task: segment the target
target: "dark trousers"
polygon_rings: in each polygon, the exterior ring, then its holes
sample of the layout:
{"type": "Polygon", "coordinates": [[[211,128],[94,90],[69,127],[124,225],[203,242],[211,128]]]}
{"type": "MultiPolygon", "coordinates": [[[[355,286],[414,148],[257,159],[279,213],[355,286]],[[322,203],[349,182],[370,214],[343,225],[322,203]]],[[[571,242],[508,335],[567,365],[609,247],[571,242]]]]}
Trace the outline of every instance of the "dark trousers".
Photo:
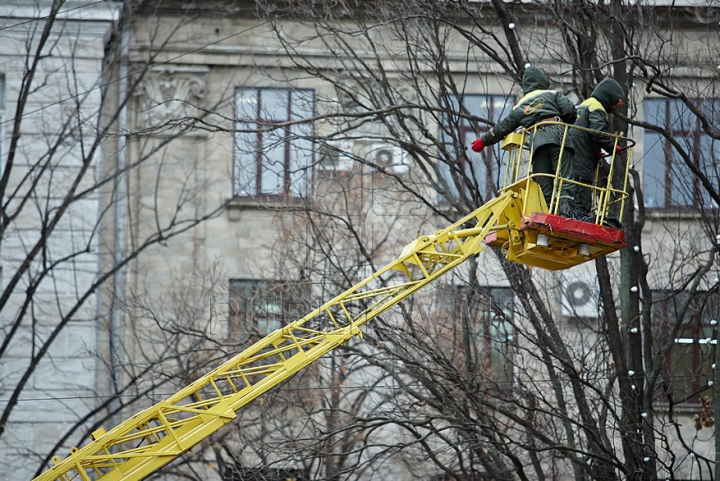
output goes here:
{"type": "MultiPolygon", "coordinates": [[[[555,175],[557,169],[561,148],[557,145],[547,144],[535,149],[533,155],[533,173],[541,173],[555,175]]],[[[555,179],[551,177],[541,176],[534,179],[541,187],[546,203],[549,209],[554,187],[555,179]]],[[[567,179],[570,177],[572,170],[572,152],[565,148],[560,168],[560,177],[567,179]]],[[[565,195],[572,196],[572,192],[568,183],[564,183],[560,195],[565,195]]]]}
{"type": "MultiPolygon", "coordinates": [[[[593,186],[599,159],[587,158],[581,155],[573,157],[572,170],[572,177],[574,181],[593,186]]],[[[586,187],[577,185],[573,185],[571,190],[576,206],[588,211],[592,211],[592,203],[593,189],[586,187]]]]}
{"type": "MultiPolygon", "coordinates": [[[[589,212],[592,210],[592,201],[593,189],[579,185],[573,185],[571,190],[574,201],[576,206],[585,210],[589,212]]],[[[586,184],[592,185],[592,181],[582,178],[574,178],[573,180],[586,184]]]]}

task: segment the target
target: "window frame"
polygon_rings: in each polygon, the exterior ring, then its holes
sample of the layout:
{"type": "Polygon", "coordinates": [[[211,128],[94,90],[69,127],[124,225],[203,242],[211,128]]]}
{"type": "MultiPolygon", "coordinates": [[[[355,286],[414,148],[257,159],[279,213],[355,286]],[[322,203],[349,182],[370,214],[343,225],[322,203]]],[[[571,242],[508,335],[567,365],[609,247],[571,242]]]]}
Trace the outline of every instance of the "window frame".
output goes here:
{"type": "MultiPolygon", "coordinates": [[[[682,160],[678,158],[670,142],[657,131],[645,128],[643,132],[643,162],[647,167],[649,159],[662,165],[664,172],[664,176],[661,186],[664,200],[661,205],[648,205],[648,193],[651,184],[647,176],[656,169],[648,168],[643,170],[643,185],[645,192],[645,208],[655,212],[672,211],[694,211],[703,206],[707,209],[706,201],[701,201],[703,197],[702,189],[696,176],[692,175],[689,179],[692,191],[689,195],[691,203],[687,203],[684,195],[678,202],[676,190],[686,188],[677,179],[678,162],[683,163],[679,167],[683,169],[689,169],[682,160]],[[661,159],[649,158],[652,148],[657,145],[656,141],[660,143],[660,149],[663,154],[661,159]],[[657,140],[651,143],[648,139],[657,136],[657,140]]],[[[678,114],[678,107],[682,108],[681,101],[677,99],[659,98],[646,98],[643,103],[644,120],[650,123],[654,122],[668,130],[671,136],[684,139],[692,145],[691,154],[695,167],[701,168],[703,142],[712,139],[703,132],[699,116],[693,116],[689,120],[692,124],[692,128],[686,128],[683,121],[683,113],[678,114]],[[658,112],[660,107],[649,107],[653,104],[663,105],[664,115],[661,123],[658,116],[649,120],[650,112],[658,112]],[[679,128],[675,128],[675,124],[680,124],[679,128]]],[[[714,106],[713,111],[720,107],[720,99],[712,98],[704,98],[694,101],[701,104],[708,103],[714,106]]],[[[653,183],[661,183],[653,180],[653,183]]]]}
{"type": "MultiPolygon", "coordinates": [[[[4,137],[5,127],[4,123],[6,119],[5,110],[5,92],[6,80],[4,74],[0,73],[0,159],[3,159],[4,153],[4,137]]],[[[4,160],[1,164],[4,165],[4,160]]],[[[2,172],[1,168],[0,172],[2,172]]]]}
{"type": "Polygon", "coordinates": [[[293,120],[301,120],[304,113],[308,117],[314,116],[316,99],[314,89],[300,89],[284,87],[265,87],[243,86],[235,89],[234,103],[235,125],[233,157],[232,193],[234,198],[247,199],[275,200],[296,199],[307,195],[311,184],[313,159],[315,154],[315,147],[312,137],[314,133],[314,124],[300,122],[293,124],[293,120]],[[279,140],[275,145],[282,145],[282,185],[280,189],[267,189],[263,184],[265,172],[272,172],[278,177],[277,173],[268,168],[267,149],[263,148],[267,136],[276,136],[280,131],[279,140]],[[275,95],[284,92],[287,109],[283,118],[275,118],[267,113],[263,98],[269,93],[275,95]],[[240,115],[240,103],[251,92],[255,93],[254,102],[246,102],[255,104],[254,117],[244,117],[240,115]],[[295,111],[293,100],[295,94],[299,105],[310,99],[309,109],[304,110],[300,107],[295,111]],[[308,143],[305,147],[307,152],[304,156],[299,154],[303,149],[297,145],[302,142],[308,143]],[[253,177],[244,186],[241,177],[253,177]],[[301,172],[296,180],[292,178],[294,170],[301,172]],[[247,129],[255,132],[242,132],[244,126],[252,126],[247,129]],[[241,147],[250,148],[250,153],[243,153],[241,147]],[[298,155],[295,167],[293,155],[298,155]],[[252,182],[252,188],[248,191],[243,187],[249,187],[252,182]],[[252,166],[248,161],[252,156],[252,166]],[[263,129],[260,125],[271,127],[263,129]]]}
{"type": "MultiPolygon", "coordinates": [[[[479,286],[476,295],[472,297],[478,301],[474,313],[469,312],[471,325],[478,328],[473,334],[476,341],[474,347],[477,353],[478,368],[487,376],[499,386],[506,385],[509,390],[514,383],[513,363],[505,360],[498,370],[498,355],[502,358],[512,358],[515,348],[516,338],[512,321],[516,296],[510,287],[502,286],[479,286]],[[498,336],[499,331],[495,325],[499,320],[506,335],[498,336]],[[498,348],[501,344],[505,346],[503,352],[498,348]]],[[[445,285],[438,289],[438,299],[440,308],[451,314],[453,318],[459,319],[468,306],[467,286],[463,285],[445,285]],[[446,305],[449,299],[451,306],[446,305]]],[[[462,346],[462,342],[457,342],[457,346],[462,346]]]]}
{"type": "MultiPolygon", "coordinates": [[[[700,394],[712,396],[712,389],[703,389],[708,380],[714,380],[713,367],[717,345],[715,316],[720,306],[720,297],[717,292],[700,291],[695,293],[686,313],[676,337],[673,338],[674,345],[664,357],[661,376],[668,390],[664,389],[654,400],[655,404],[665,405],[669,403],[668,394],[672,395],[673,405],[681,405],[696,406],[700,404],[700,394]],[[682,368],[685,351],[689,351],[690,369],[689,376],[686,369],[678,375],[677,370],[682,368]],[[673,382],[674,378],[681,382],[689,378],[691,382],[688,387],[678,391],[678,384],[673,382]],[[692,337],[682,336],[689,331],[692,337]],[[702,353],[704,346],[708,350],[707,354],[702,353]]],[[[653,342],[657,351],[670,340],[669,336],[678,314],[671,312],[686,300],[682,298],[690,293],[683,291],[654,290],[653,295],[653,303],[651,309],[651,320],[654,332],[653,342]]]]}
{"type": "MultiPolygon", "coordinates": [[[[485,149],[479,155],[471,150],[471,143],[479,135],[489,131],[492,127],[486,123],[479,123],[475,125],[467,118],[458,114],[461,104],[473,115],[472,104],[487,104],[487,119],[496,123],[512,110],[516,99],[514,95],[474,94],[464,94],[459,97],[450,96],[450,101],[455,110],[452,116],[443,115],[441,127],[441,142],[452,149],[452,137],[447,137],[446,130],[456,130],[458,134],[458,139],[464,149],[457,157],[460,169],[468,174],[474,171],[476,179],[478,172],[478,161],[474,162],[469,156],[476,155],[480,160],[485,176],[484,187],[481,193],[484,202],[488,201],[494,197],[497,190],[502,187],[502,173],[506,160],[502,161],[504,156],[499,143],[485,149]],[[503,106],[499,111],[496,107],[501,102],[503,106]]],[[[441,173],[450,175],[450,166],[442,163],[441,173]]],[[[449,182],[449,186],[455,195],[461,195],[453,182],[449,182]]],[[[464,179],[459,179],[461,184],[459,187],[467,191],[464,179]]],[[[445,198],[441,196],[441,202],[448,202],[445,198]]],[[[445,181],[451,181],[453,177],[449,176],[445,181]]]]}
{"type": "Polygon", "coordinates": [[[293,281],[270,279],[232,278],[228,282],[229,314],[229,334],[246,333],[254,337],[263,337],[301,318],[309,312],[311,296],[311,286],[309,281],[293,281]],[[267,308],[269,297],[276,292],[282,293],[280,310],[276,311],[267,308]],[[244,288],[249,295],[244,298],[239,290],[244,288]],[[264,316],[259,312],[263,305],[266,307],[264,316]],[[278,324],[271,328],[271,323],[278,324]]]}

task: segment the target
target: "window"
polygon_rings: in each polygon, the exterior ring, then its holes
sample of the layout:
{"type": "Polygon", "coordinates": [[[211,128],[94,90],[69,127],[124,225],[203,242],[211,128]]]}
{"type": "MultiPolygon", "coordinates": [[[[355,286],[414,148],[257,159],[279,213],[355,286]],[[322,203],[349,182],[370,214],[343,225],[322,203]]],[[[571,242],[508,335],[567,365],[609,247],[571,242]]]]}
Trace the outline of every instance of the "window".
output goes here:
{"type": "Polygon", "coordinates": [[[476,353],[475,357],[479,372],[501,386],[512,382],[512,367],[511,358],[514,334],[512,323],[513,303],[514,296],[511,288],[501,287],[483,287],[473,295],[468,295],[467,289],[462,286],[440,288],[439,292],[441,308],[447,313],[451,314],[451,319],[458,323],[462,316],[467,316],[468,324],[476,329],[474,333],[476,353]],[[452,306],[446,306],[449,299],[452,306]]]}
{"type": "MultiPolygon", "coordinates": [[[[457,98],[453,97],[451,101],[452,116],[446,116],[443,121],[442,138],[450,159],[456,160],[457,165],[452,167],[444,162],[440,164],[440,174],[447,183],[450,191],[453,195],[458,195],[461,189],[467,191],[467,182],[463,177],[474,179],[485,202],[493,197],[496,191],[501,185],[504,172],[505,152],[500,149],[499,144],[484,150],[482,154],[475,153],[470,148],[477,135],[466,115],[461,115],[460,105],[457,98]],[[455,151],[458,145],[462,146],[460,152],[455,151]]],[[[465,95],[461,100],[464,107],[470,115],[497,122],[511,111],[515,97],[479,95],[465,95]]],[[[481,133],[489,130],[489,126],[481,123],[479,127],[481,133]]]]}
{"type": "MultiPolygon", "coordinates": [[[[654,341],[658,349],[671,340],[674,346],[664,359],[663,376],[667,389],[658,401],[667,403],[671,398],[674,403],[699,402],[699,390],[707,385],[707,381],[713,379],[712,365],[714,360],[717,341],[714,332],[716,328],[712,321],[717,319],[720,306],[717,294],[697,293],[692,299],[684,316],[680,319],[680,309],[689,296],[687,292],[676,293],[665,291],[656,291],[653,296],[654,302],[651,313],[654,330],[654,341]],[[677,322],[681,323],[679,331],[670,339],[673,328],[677,322]]],[[[706,390],[701,394],[712,396],[712,390],[706,390]]]]}
{"type": "Polygon", "coordinates": [[[231,279],[229,287],[230,315],[230,332],[264,336],[290,323],[303,317],[310,312],[310,285],[306,282],[288,282],[273,280],[239,279],[231,279]]]}
{"type": "MultiPolygon", "coordinates": [[[[645,129],[644,134],[643,169],[643,180],[645,203],[647,207],[661,209],[691,207],[716,207],[706,193],[693,173],[669,142],[656,132],[645,129]]],[[[709,137],[702,131],[699,119],[678,99],[649,99],[644,102],[644,117],[645,121],[670,130],[672,136],[690,156],[695,166],[708,175],[712,184],[717,186],[720,181],[720,142],[709,137]]],[[[699,109],[706,115],[711,123],[720,122],[720,100],[704,100],[697,103],[699,109]]]]}
{"type": "Polygon", "coordinates": [[[0,75],[0,159],[2,158],[3,152],[3,142],[4,134],[3,136],[4,128],[5,114],[4,93],[5,79],[3,75],[0,75]]]}
{"type": "Polygon", "coordinates": [[[233,178],[233,195],[241,197],[262,197],[266,198],[297,197],[305,195],[309,184],[309,168],[313,162],[312,125],[308,123],[291,123],[312,117],[314,110],[314,90],[303,90],[254,88],[237,88],[235,94],[236,127],[233,178]]]}

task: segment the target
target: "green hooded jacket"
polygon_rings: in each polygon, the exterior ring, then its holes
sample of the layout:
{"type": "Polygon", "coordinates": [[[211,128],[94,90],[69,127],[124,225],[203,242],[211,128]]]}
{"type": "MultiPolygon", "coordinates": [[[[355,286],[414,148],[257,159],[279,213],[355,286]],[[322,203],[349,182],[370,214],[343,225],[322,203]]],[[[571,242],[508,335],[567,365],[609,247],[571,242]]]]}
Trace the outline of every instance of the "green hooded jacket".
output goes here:
{"type": "MultiPolygon", "coordinates": [[[[524,96],[513,108],[507,116],[502,119],[493,127],[481,137],[485,145],[493,145],[515,130],[520,127],[528,128],[542,121],[555,119],[567,123],[573,123],[576,117],[575,106],[563,93],[548,89],[550,82],[547,76],[537,67],[531,66],[525,69],[522,84],[524,96]]],[[[559,146],[562,142],[563,130],[562,126],[547,126],[537,130],[532,140],[535,148],[550,144],[559,146]]],[[[572,149],[569,137],[566,142],[566,148],[572,149]]]]}
{"type": "MultiPolygon", "coordinates": [[[[608,114],[618,101],[624,97],[624,93],[620,84],[613,79],[605,79],[598,84],[590,97],[577,107],[575,126],[581,127],[600,132],[607,133],[608,127],[608,114]]],[[[595,170],[600,159],[600,149],[604,150],[608,153],[612,153],[614,146],[614,139],[601,135],[575,129],[570,129],[575,150],[574,160],[573,177],[593,181],[595,174],[595,170]]]]}

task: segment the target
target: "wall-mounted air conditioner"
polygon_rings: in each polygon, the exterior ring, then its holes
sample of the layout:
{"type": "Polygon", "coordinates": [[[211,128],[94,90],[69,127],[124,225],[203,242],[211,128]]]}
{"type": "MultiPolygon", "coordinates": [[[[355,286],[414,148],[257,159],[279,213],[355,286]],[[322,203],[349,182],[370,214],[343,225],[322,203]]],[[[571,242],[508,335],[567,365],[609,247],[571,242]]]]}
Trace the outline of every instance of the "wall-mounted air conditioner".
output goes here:
{"type": "Polygon", "coordinates": [[[352,141],[328,141],[320,144],[318,151],[319,158],[316,167],[317,170],[328,171],[348,171],[352,169],[354,164],[352,149],[354,144],[352,141]]]}
{"type": "Polygon", "coordinates": [[[582,265],[562,272],[561,296],[562,316],[568,318],[574,318],[597,319],[599,315],[599,289],[597,281],[597,276],[593,266],[582,265]]]}
{"type": "Polygon", "coordinates": [[[407,153],[403,149],[398,146],[387,144],[373,144],[370,148],[368,157],[368,161],[372,164],[386,169],[395,174],[406,174],[409,170],[409,166],[407,153]]]}

